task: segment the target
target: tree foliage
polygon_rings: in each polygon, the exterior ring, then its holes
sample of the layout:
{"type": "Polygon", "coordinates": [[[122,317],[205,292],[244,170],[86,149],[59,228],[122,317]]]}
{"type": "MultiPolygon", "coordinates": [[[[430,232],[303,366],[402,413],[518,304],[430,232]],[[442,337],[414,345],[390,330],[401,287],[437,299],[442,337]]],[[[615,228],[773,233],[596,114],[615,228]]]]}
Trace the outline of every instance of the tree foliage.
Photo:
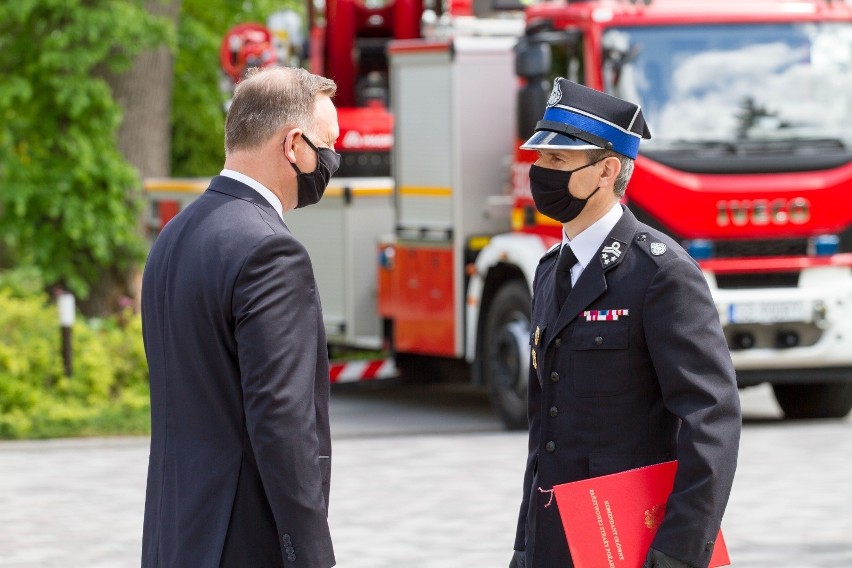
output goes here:
{"type": "Polygon", "coordinates": [[[233,25],[248,22],[264,23],[271,13],[285,9],[303,10],[302,3],[295,0],[256,0],[244,2],[235,2],[227,0],[183,0],[178,39],[178,55],[176,60],[172,107],[172,175],[179,177],[211,176],[219,172],[224,160],[223,137],[225,113],[222,107],[229,96],[219,87],[223,77],[220,72],[219,51],[223,37],[233,25]]]}
{"type": "Polygon", "coordinates": [[[178,31],[166,20],[150,13],[144,0],[22,0],[0,3],[0,143],[0,267],[29,262],[40,269],[48,286],[60,285],[85,300],[95,284],[106,278],[120,279],[144,257],[144,244],[138,233],[142,202],[138,175],[117,149],[116,134],[123,116],[106,79],[127,70],[141,51],[165,44],[177,48],[172,113],[172,176],[208,176],[216,173],[223,162],[224,93],[220,87],[219,49],[223,36],[232,25],[249,21],[262,22],[277,9],[304,9],[297,0],[253,0],[242,2],[227,0],[183,0],[178,31]]]}
{"type": "Polygon", "coordinates": [[[73,373],[69,378],[64,372],[56,305],[45,301],[38,270],[28,268],[0,272],[0,438],[19,438],[121,434],[147,434],[150,430],[147,368],[141,330],[141,318],[128,311],[105,319],[76,318],[72,333],[73,373]]]}
{"type": "Polygon", "coordinates": [[[122,114],[103,75],[125,71],[141,50],[173,41],[173,29],[164,21],[146,12],[139,0],[22,0],[0,4],[0,143],[0,251],[20,262],[31,262],[40,268],[48,285],[59,284],[85,299],[92,285],[107,271],[124,271],[140,259],[143,245],[137,232],[140,204],[137,175],[117,151],[115,134],[122,114]]]}

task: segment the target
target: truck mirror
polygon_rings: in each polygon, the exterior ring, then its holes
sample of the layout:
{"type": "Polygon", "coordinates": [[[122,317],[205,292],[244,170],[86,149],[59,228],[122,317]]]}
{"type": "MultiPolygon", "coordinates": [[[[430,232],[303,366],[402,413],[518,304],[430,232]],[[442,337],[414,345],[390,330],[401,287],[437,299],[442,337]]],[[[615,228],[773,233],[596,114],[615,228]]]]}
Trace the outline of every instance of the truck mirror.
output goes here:
{"type": "Polygon", "coordinates": [[[546,78],[550,75],[551,61],[551,49],[550,44],[542,42],[529,42],[525,38],[520,40],[515,49],[515,74],[530,80],[537,78],[546,78]]]}
{"type": "Polygon", "coordinates": [[[520,88],[517,95],[517,136],[521,139],[525,139],[531,136],[535,130],[535,126],[542,116],[546,108],[546,104],[550,91],[550,85],[547,81],[546,77],[539,77],[541,78],[528,80],[527,84],[520,88]]]}

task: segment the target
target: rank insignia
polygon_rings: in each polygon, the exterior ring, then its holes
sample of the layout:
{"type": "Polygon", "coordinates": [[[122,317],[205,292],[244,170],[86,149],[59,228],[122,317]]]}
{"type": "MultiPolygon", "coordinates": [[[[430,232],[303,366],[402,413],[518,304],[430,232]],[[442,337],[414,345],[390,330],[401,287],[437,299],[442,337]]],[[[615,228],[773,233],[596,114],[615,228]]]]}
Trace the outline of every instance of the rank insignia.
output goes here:
{"type": "Polygon", "coordinates": [[[659,256],[663,254],[667,251],[667,246],[663,243],[658,242],[654,242],[650,244],[650,250],[651,254],[655,256],[659,256]]]}
{"type": "Polygon", "coordinates": [[[538,346],[540,341],[540,334],[541,336],[540,328],[541,327],[537,326],[535,331],[534,340],[534,345],[538,346]]]}
{"type": "Polygon", "coordinates": [[[531,354],[532,364],[534,369],[537,369],[537,358],[535,349],[531,349],[531,354]]]}
{"type": "Polygon", "coordinates": [[[628,309],[616,309],[614,310],[590,310],[582,312],[580,318],[588,322],[593,321],[616,321],[621,317],[626,317],[630,314],[628,309]]]}
{"type": "Polygon", "coordinates": [[[601,251],[600,260],[603,267],[606,268],[618,262],[626,249],[626,243],[611,238],[601,251]]]}

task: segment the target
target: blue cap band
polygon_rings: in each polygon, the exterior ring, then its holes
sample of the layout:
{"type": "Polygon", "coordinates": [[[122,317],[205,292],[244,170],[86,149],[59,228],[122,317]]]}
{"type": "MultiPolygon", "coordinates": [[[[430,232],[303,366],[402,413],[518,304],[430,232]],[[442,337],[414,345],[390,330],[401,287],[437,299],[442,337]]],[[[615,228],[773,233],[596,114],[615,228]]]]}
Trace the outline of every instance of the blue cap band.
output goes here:
{"type": "Polygon", "coordinates": [[[641,138],[638,136],[629,134],[614,126],[585,115],[557,107],[548,107],[544,113],[543,120],[564,123],[595,135],[612,143],[612,150],[635,160],[637,155],[641,138]]]}

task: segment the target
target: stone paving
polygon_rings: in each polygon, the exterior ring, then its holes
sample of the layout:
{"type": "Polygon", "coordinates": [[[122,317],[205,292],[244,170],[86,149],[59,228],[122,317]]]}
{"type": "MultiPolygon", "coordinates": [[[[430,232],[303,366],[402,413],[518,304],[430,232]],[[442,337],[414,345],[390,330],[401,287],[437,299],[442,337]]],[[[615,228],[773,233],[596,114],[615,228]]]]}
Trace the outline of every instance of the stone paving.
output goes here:
{"type": "MultiPolygon", "coordinates": [[[[335,440],[330,521],[340,568],[506,568],[514,534],[526,440],[524,434],[495,431],[451,433],[447,433],[348,437],[342,433],[335,440]]],[[[4,568],[119,568],[139,565],[140,542],[148,443],[144,438],[0,442],[0,565],[4,568]]],[[[780,423],[771,411],[754,415],[745,424],[738,476],[723,526],[735,568],[806,567],[852,567],[852,420],[780,423]]]]}

